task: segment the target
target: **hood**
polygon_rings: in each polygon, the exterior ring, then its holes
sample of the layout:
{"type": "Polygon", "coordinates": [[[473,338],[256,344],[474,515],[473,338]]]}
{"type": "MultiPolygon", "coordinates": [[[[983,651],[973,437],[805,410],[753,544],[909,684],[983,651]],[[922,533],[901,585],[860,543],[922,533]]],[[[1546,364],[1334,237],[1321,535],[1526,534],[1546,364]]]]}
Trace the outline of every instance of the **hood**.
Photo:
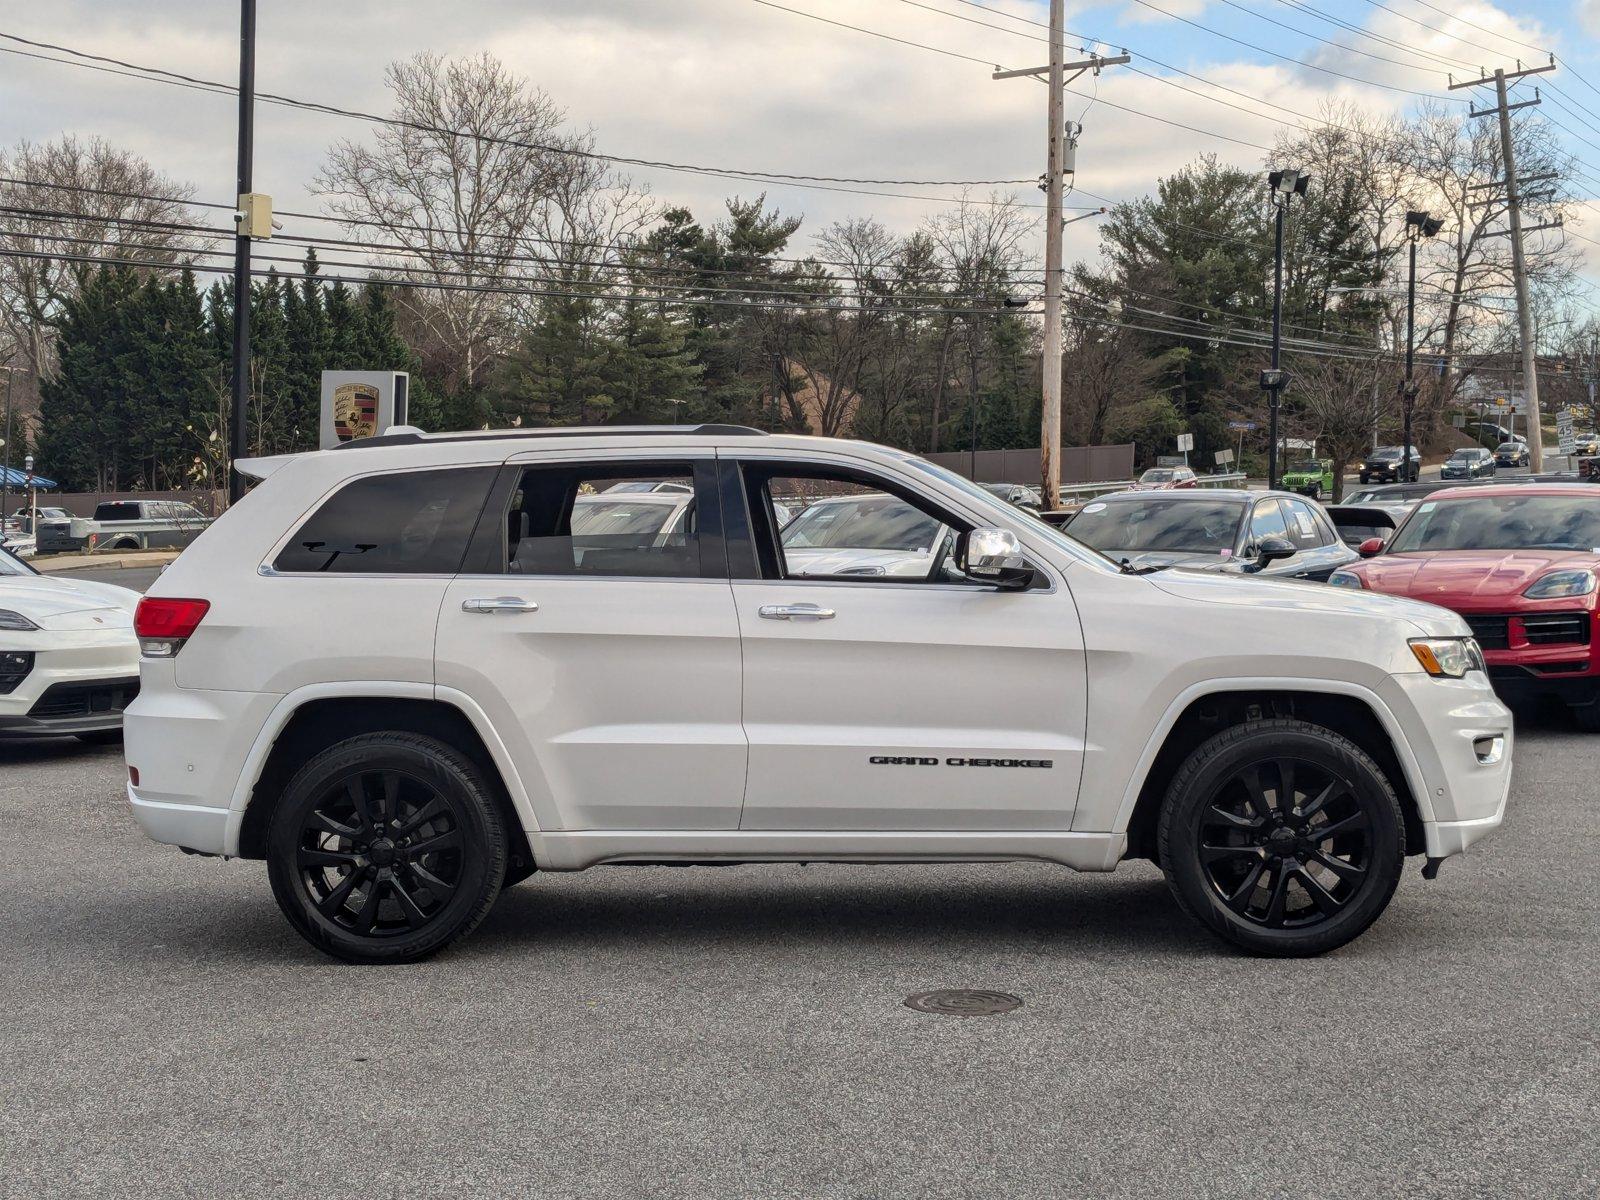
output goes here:
{"type": "Polygon", "coordinates": [[[1467,604],[1516,597],[1542,575],[1557,568],[1600,568],[1600,554],[1564,551],[1512,550],[1508,551],[1449,551],[1379,555],[1354,568],[1369,588],[1393,595],[1401,595],[1442,604],[1467,604]]]}
{"type": "Polygon", "coordinates": [[[1150,582],[1170,595],[1195,601],[1294,610],[1310,614],[1352,615],[1403,622],[1411,627],[1405,636],[1415,636],[1417,632],[1430,636],[1468,636],[1470,631],[1459,615],[1438,606],[1392,596],[1317,583],[1220,572],[1178,571],[1148,576],[1150,582]]]}
{"type": "Polygon", "coordinates": [[[0,576],[0,608],[20,613],[44,628],[59,630],[108,626],[131,628],[132,615],[140,597],[137,592],[113,585],[46,576],[0,576]]]}
{"type": "Polygon", "coordinates": [[[931,550],[923,552],[856,548],[785,548],[784,557],[792,573],[801,572],[811,575],[837,575],[863,571],[867,568],[882,568],[871,574],[900,575],[926,575],[930,568],[931,550]]]}

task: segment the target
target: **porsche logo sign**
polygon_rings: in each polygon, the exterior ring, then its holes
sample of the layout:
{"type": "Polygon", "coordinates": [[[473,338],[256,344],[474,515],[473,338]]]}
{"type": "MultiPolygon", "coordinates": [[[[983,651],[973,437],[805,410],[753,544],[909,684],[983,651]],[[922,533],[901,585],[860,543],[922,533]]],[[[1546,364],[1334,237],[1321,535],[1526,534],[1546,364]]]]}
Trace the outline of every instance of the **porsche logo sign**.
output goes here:
{"type": "Polygon", "coordinates": [[[336,387],[333,396],[333,412],[335,433],[340,443],[373,436],[377,431],[379,392],[375,386],[363,383],[348,383],[336,387]]]}

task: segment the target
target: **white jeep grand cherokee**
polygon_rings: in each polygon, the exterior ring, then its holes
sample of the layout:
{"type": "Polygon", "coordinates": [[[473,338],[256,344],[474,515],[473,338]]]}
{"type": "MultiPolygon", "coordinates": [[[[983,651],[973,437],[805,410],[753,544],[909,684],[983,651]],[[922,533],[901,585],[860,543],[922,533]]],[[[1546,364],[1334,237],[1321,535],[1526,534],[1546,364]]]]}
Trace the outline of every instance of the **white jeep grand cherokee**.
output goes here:
{"type": "Polygon", "coordinates": [[[1511,717],[1492,692],[1466,624],[1443,608],[1323,586],[1173,570],[1133,574],[981,489],[919,459],[881,446],[707,427],[422,435],[404,430],[325,452],[245,464],[263,482],[166,570],[139,607],[142,690],[126,716],[129,799],[151,837],[199,852],[266,860],[275,896],[292,924],[317,947],[351,961],[414,961],[472,930],[504,887],[535,870],[570,871],[602,863],[1045,861],[1104,872],[1128,856],[1158,860],[1183,907],[1220,936],[1260,954],[1318,954],[1358,936],[1388,904],[1407,854],[1427,855],[1429,871],[1500,824],[1510,782],[1511,717]],[[821,575],[790,568],[773,498],[867,495],[894,496],[951,532],[920,575],[821,575]],[[572,522],[581,500],[629,484],[693,496],[681,521],[572,522]]]}

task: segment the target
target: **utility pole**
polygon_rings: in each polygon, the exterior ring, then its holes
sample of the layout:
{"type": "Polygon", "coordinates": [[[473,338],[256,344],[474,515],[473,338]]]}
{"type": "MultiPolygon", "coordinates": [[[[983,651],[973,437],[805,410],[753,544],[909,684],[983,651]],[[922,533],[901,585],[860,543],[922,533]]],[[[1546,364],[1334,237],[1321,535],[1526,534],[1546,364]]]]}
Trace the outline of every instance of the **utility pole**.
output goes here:
{"type": "Polygon", "coordinates": [[[1450,91],[1493,83],[1496,91],[1496,107],[1488,109],[1470,109],[1470,116],[1477,117],[1496,115],[1499,122],[1509,228],[1504,234],[1491,234],[1486,236],[1510,236],[1512,247],[1513,273],[1518,309],[1519,345],[1523,368],[1525,400],[1528,415],[1530,472],[1543,472],[1543,444],[1542,421],[1538,392],[1537,349],[1526,271],[1523,240],[1524,233],[1561,226],[1561,219],[1524,228],[1521,219],[1521,205],[1510,116],[1513,110],[1541,104],[1537,91],[1534,98],[1514,104],[1508,102],[1507,83],[1524,77],[1553,71],[1556,65],[1553,58],[1545,66],[1519,69],[1509,72],[1497,67],[1492,76],[1460,82],[1449,80],[1450,91]]]}
{"type": "Polygon", "coordinates": [[[1064,87],[1089,70],[1097,75],[1104,67],[1128,63],[1132,57],[1125,53],[1109,58],[1094,56],[1070,63],[1064,61],[1064,0],[1050,0],[1049,66],[1019,70],[996,70],[993,79],[1045,76],[1050,90],[1047,102],[1047,154],[1044,187],[1046,194],[1045,290],[1042,371],[1041,460],[1042,505],[1047,512],[1058,507],[1060,477],[1062,340],[1063,248],[1063,187],[1065,174],[1075,169],[1068,161],[1069,150],[1075,150],[1077,134],[1068,132],[1064,120],[1064,87]]]}
{"type": "Polygon", "coordinates": [[[1269,417],[1268,489],[1276,489],[1278,485],[1279,433],[1279,415],[1282,393],[1288,382],[1288,375],[1281,367],[1281,339],[1283,248],[1286,217],[1289,201],[1295,195],[1306,196],[1310,180],[1309,174],[1293,169],[1280,169],[1269,173],[1268,184],[1275,211],[1274,230],[1274,277],[1270,356],[1270,367],[1260,373],[1260,386],[1268,395],[1269,417]]]}
{"type": "Polygon", "coordinates": [[[0,477],[0,527],[2,529],[6,511],[9,506],[9,492],[12,432],[12,402],[15,367],[7,365],[4,369],[7,373],[6,407],[4,443],[4,470],[0,477]]]}
{"type": "Polygon", "coordinates": [[[239,209],[236,221],[234,280],[234,336],[232,362],[233,379],[229,435],[229,504],[237,502],[244,495],[244,482],[234,464],[248,455],[248,400],[250,392],[251,224],[253,197],[253,116],[256,26],[256,0],[241,0],[241,40],[238,103],[237,166],[237,192],[239,209]]]}

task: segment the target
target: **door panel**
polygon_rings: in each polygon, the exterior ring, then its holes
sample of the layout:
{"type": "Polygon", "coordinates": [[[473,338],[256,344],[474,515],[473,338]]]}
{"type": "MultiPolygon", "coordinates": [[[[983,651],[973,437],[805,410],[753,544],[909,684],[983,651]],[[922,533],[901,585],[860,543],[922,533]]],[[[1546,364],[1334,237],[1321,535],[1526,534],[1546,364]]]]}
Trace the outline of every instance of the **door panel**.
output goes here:
{"type": "Polygon", "coordinates": [[[472,695],[502,734],[544,830],[729,830],[737,828],[748,752],[741,722],[741,652],[738,623],[720,540],[720,512],[711,460],[665,464],[654,460],[556,458],[507,466],[508,480],[491,499],[469,555],[475,573],[456,577],[445,592],[436,641],[437,683],[472,695]],[[693,507],[687,507],[685,482],[693,475],[693,507]]]}
{"type": "Polygon", "coordinates": [[[1081,769],[1086,708],[1083,644],[1072,600],[1062,591],[1009,593],[958,586],[736,581],[733,587],[744,641],[744,722],[750,745],[749,777],[741,828],[759,830],[1069,830],[1081,769]],[[830,618],[771,619],[760,615],[764,608],[812,605],[835,614],[830,618]]]}

